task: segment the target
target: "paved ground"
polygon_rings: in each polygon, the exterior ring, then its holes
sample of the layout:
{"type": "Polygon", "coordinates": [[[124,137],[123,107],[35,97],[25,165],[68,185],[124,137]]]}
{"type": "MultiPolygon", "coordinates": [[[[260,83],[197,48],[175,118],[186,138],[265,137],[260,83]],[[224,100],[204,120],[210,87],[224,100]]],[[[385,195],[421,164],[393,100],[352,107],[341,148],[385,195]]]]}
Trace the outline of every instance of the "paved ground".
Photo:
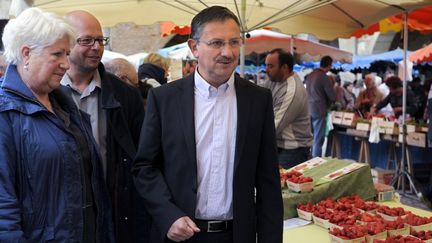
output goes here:
{"type": "Polygon", "coordinates": [[[402,191],[398,190],[399,195],[400,193],[401,198],[400,200],[402,204],[426,210],[432,212],[431,203],[429,202],[424,202],[423,200],[411,193],[402,193],[402,191]],[[428,203],[429,205],[429,206],[427,205],[428,203]]]}

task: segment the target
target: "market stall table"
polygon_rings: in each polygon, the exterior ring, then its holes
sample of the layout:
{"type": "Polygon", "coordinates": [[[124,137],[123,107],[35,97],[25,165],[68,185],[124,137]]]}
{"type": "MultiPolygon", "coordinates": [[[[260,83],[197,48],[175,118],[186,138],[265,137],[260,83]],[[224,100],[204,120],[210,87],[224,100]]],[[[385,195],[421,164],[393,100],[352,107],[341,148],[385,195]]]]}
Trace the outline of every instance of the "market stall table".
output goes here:
{"type": "Polygon", "coordinates": [[[356,194],[365,199],[369,200],[374,198],[376,193],[373,183],[369,164],[365,164],[359,168],[349,173],[330,181],[324,182],[320,179],[328,174],[352,164],[355,161],[333,159],[331,158],[324,158],[328,161],[315,168],[305,171],[303,175],[313,177],[315,185],[312,192],[301,193],[291,192],[286,188],[282,190],[282,194],[284,205],[284,219],[297,217],[296,206],[300,203],[306,203],[310,201],[314,203],[326,198],[330,197],[334,199],[347,195],[356,194]]]}
{"type": "MultiPolygon", "coordinates": [[[[370,146],[374,145],[377,146],[377,144],[370,144],[368,140],[369,136],[369,131],[363,131],[348,127],[343,125],[335,124],[335,129],[330,133],[331,139],[331,146],[330,155],[339,158],[344,158],[341,154],[342,149],[341,144],[344,144],[344,149],[350,144],[345,144],[346,140],[341,139],[345,136],[350,137],[360,142],[360,146],[358,152],[358,162],[368,163],[371,167],[375,167],[377,161],[372,161],[371,158],[370,146]]],[[[396,134],[380,134],[380,144],[384,142],[389,145],[385,147],[387,156],[386,165],[381,168],[394,169],[400,167],[401,156],[399,155],[400,151],[401,144],[399,136],[396,134]]],[[[429,149],[425,147],[426,143],[417,144],[419,139],[417,136],[410,140],[410,136],[419,134],[424,135],[421,133],[408,133],[407,138],[407,142],[405,148],[406,171],[415,177],[413,165],[414,160],[412,151],[417,148],[427,150],[429,149]]],[[[401,188],[403,183],[407,183],[401,177],[397,184],[397,188],[401,188]]],[[[411,184],[409,188],[410,193],[412,191],[411,184]]]]}
{"type": "MultiPolygon", "coordinates": [[[[283,235],[283,242],[286,243],[330,243],[329,235],[327,230],[319,226],[312,224],[308,224],[310,225],[303,226],[296,228],[284,230],[283,235]]],[[[427,217],[432,217],[432,212],[427,211],[420,209],[407,206],[403,205],[398,202],[390,201],[392,202],[385,202],[381,204],[391,207],[401,207],[414,213],[420,216],[427,217]]]]}

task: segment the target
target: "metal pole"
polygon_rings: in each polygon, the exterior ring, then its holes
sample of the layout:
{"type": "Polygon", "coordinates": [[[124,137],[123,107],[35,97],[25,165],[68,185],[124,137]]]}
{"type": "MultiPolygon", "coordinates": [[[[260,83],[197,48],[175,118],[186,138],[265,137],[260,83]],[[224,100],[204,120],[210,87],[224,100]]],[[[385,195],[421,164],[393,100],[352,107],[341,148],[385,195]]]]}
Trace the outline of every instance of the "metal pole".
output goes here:
{"type": "MultiPolygon", "coordinates": [[[[402,146],[401,167],[400,171],[405,171],[406,169],[406,161],[406,129],[405,123],[406,115],[406,96],[407,74],[407,52],[408,40],[407,23],[408,13],[406,12],[404,13],[403,44],[403,51],[404,55],[403,64],[403,78],[402,83],[403,81],[402,110],[402,146]]],[[[402,191],[404,194],[405,190],[405,175],[403,175],[401,180],[402,184],[402,191]]]]}
{"type": "Polygon", "coordinates": [[[244,77],[245,64],[245,37],[246,25],[245,21],[246,9],[246,0],[241,0],[241,6],[240,15],[241,13],[240,20],[242,23],[243,28],[241,31],[241,37],[243,41],[241,46],[240,49],[240,76],[243,77],[244,77]]]}
{"type": "Polygon", "coordinates": [[[407,25],[408,17],[408,12],[404,12],[404,30],[403,35],[404,33],[403,40],[404,57],[403,64],[404,69],[403,72],[403,96],[402,111],[402,115],[403,119],[402,122],[403,126],[405,126],[406,112],[406,98],[407,86],[408,74],[407,70],[408,66],[407,59],[408,37],[408,29],[407,25]]]}
{"type": "Polygon", "coordinates": [[[290,41],[290,52],[293,56],[294,54],[294,38],[292,34],[290,37],[291,38],[290,41]]]}

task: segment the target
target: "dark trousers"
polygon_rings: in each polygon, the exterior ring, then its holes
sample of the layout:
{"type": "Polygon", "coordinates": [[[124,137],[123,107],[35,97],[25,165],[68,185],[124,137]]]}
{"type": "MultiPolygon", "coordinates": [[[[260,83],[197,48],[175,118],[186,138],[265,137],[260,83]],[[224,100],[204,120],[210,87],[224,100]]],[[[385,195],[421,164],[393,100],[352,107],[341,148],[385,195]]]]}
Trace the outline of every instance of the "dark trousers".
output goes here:
{"type": "Polygon", "coordinates": [[[217,233],[212,233],[202,232],[198,233],[193,237],[189,240],[186,242],[195,243],[233,243],[233,232],[231,231],[227,231],[223,232],[217,233]]]}
{"type": "Polygon", "coordinates": [[[308,147],[299,147],[301,148],[292,149],[288,149],[278,148],[278,157],[279,165],[286,169],[290,168],[306,161],[311,158],[311,149],[308,147]]]}
{"type": "Polygon", "coordinates": [[[322,116],[324,117],[311,117],[311,124],[312,126],[313,138],[312,157],[321,157],[322,155],[322,148],[324,141],[325,137],[326,117],[327,116],[322,116]]]}
{"type": "Polygon", "coordinates": [[[428,102],[428,117],[429,121],[428,128],[428,133],[429,147],[432,147],[432,99],[429,99],[428,102]]]}

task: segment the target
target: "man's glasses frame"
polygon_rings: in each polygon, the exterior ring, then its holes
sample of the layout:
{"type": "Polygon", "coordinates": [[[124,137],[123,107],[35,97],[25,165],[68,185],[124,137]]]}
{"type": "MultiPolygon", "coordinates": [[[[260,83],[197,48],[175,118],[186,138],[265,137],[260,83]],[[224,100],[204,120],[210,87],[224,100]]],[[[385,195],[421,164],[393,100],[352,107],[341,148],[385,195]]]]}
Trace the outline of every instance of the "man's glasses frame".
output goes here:
{"type": "Polygon", "coordinates": [[[97,40],[98,44],[99,42],[99,45],[104,46],[108,45],[109,41],[109,37],[100,37],[96,38],[90,37],[81,37],[76,40],[77,44],[81,45],[82,46],[93,46],[97,40]]]}
{"type": "Polygon", "coordinates": [[[228,44],[231,48],[236,48],[240,47],[243,42],[242,38],[234,38],[227,41],[226,41],[219,39],[215,39],[207,41],[206,41],[199,39],[194,39],[199,43],[203,43],[213,49],[220,49],[224,47],[228,44]]]}

